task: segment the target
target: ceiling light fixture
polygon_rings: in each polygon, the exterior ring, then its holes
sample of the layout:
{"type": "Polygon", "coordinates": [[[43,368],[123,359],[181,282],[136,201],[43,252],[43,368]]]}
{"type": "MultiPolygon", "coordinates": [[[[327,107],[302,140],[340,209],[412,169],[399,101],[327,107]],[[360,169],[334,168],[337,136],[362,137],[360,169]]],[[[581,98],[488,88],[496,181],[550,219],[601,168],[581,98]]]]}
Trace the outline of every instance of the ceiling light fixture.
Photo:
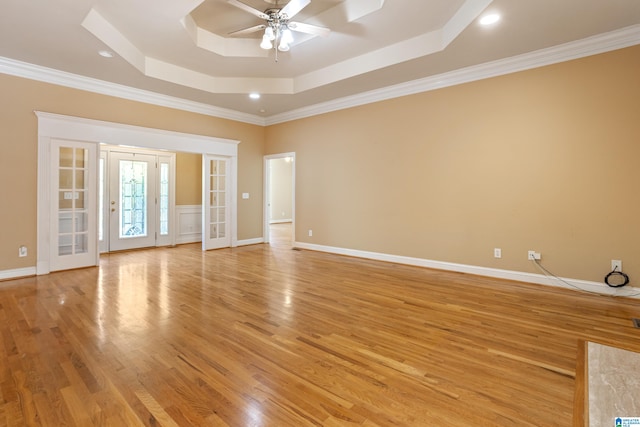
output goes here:
{"type": "Polygon", "coordinates": [[[101,56],[107,58],[111,58],[113,57],[113,53],[109,51],[105,50],[101,50],[97,53],[101,56]]]}
{"type": "MultiPolygon", "coordinates": [[[[289,0],[287,4],[282,8],[277,7],[268,9],[263,12],[252,7],[238,0],[227,0],[227,2],[236,7],[252,14],[265,21],[264,23],[229,33],[232,35],[242,35],[259,31],[264,30],[262,38],[259,46],[263,49],[267,50],[274,49],[276,63],[278,60],[278,52],[287,52],[294,41],[292,30],[313,35],[327,36],[330,31],[328,28],[318,26],[289,20],[311,3],[311,0],[289,0]]],[[[277,6],[279,0],[265,0],[277,6]]]]}
{"type": "Polygon", "coordinates": [[[254,100],[260,99],[260,97],[261,97],[259,93],[251,93],[250,92],[249,97],[254,100]]]}
{"type": "Polygon", "coordinates": [[[482,17],[479,21],[481,25],[486,26],[492,25],[496,23],[500,20],[500,15],[496,13],[492,13],[494,14],[488,14],[482,17]]]}
{"type": "Polygon", "coordinates": [[[267,50],[275,48],[276,56],[276,63],[278,59],[277,54],[279,52],[286,52],[290,50],[290,46],[294,41],[292,33],[288,26],[288,20],[286,16],[281,15],[279,9],[270,9],[265,12],[268,16],[265,31],[260,44],[260,48],[267,50]]]}

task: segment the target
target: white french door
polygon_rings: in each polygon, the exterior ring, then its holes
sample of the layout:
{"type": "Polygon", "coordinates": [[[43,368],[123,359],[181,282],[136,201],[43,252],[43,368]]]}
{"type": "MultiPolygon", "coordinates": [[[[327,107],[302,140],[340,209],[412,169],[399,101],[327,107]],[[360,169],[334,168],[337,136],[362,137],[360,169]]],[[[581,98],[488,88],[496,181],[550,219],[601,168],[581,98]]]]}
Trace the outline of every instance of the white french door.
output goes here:
{"type": "Polygon", "coordinates": [[[51,236],[50,253],[51,271],[70,269],[97,265],[97,230],[95,218],[97,213],[96,193],[97,183],[97,147],[94,143],[53,139],[51,143],[51,175],[50,179],[52,200],[50,207],[50,228],[51,236]]]}
{"type": "Polygon", "coordinates": [[[202,170],[203,182],[203,223],[202,227],[203,231],[203,235],[202,246],[203,250],[217,249],[231,246],[230,219],[231,195],[231,191],[229,187],[230,177],[230,158],[207,155],[203,155],[203,166],[202,170]]]}
{"type": "Polygon", "coordinates": [[[109,250],[112,251],[156,246],[156,157],[148,154],[112,152],[109,161],[109,201],[108,205],[109,219],[109,250]]]}

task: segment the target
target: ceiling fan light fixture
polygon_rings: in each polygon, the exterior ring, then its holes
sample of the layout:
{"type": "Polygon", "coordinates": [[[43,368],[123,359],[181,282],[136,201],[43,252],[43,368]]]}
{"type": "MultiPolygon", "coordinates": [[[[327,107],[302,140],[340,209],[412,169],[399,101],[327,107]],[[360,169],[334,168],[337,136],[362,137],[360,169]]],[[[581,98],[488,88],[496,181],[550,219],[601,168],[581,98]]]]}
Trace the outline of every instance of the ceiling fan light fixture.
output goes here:
{"type": "Polygon", "coordinates": [[[278,47],[278,50],[282,52],[286,52],[290,50],[290,46],[282,41],[281,41],[278,47]]]}
{"type": "Polygon", "coordinates": [[[262,39],[262,43],[261,41],[260,46],[263,49],[268,50],[272,48],[273,46],[272,42],[271,41],[266,34],[265,34],[262,39]]]}
{"type": "Polygon", "coordinates": [[[257,25],[230,33],[229,34],[237,35],[251,33],[264,30],[263,36],[259,46],[264,50],[275,49],[275,61],[278,62],[278,52],[285,52],[289,51],[291,46],[295,41],[291,30],[316,36],[320,35],[326,37],[330,31],[328,28],[322,27],[315,25],[292,21],[290,20],[303,9],[310,4],[312,0],[264,0],[276,6],[261,11],[249,5],[240,0],[225,0],[230,4],[265,21],[262,25],[257,25]],[[287,3],[282,7],[278,6],[280,1],[287,3]]]}
{"type": "Polygon", "coordinates": [[[271,26],[267,26],[265,30],[264,37],[268,38],[271,41],[275,40],[275,35],[272,27],[271,26]]]}
{"type": "Polygon", "coordinates": [[[282,32],[281,39],[281,43],[285,43],[288,45],[292,43],[294,41],[292,33],[290,29],[286,27],[285,28],[282,32]]]}

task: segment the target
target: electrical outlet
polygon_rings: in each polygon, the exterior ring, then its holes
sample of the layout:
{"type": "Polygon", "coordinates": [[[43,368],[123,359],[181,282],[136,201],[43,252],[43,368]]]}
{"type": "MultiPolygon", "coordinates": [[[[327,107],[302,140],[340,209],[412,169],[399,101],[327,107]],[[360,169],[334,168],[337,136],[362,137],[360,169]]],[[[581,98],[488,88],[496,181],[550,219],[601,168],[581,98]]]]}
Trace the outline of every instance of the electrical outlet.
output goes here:
{"type": "Polygon", "coordinates": [[[622,270],[622,261],[620,260],[611,260],[611,267],[612,271],[616,271],[621,272],[622,270]]]}
{"type": "Polygon", "coordinates": [[[19,257],[26,257],[28,253],[27,247],[25,246],[20,246],[19,249],[19,257]]]}
{"type": "Polygon", "coordinates": [[[313,236],[313,232],[310,228],[308,231],[308,236],[311,237],[313,236]]]}
{"type": "Polygon", "coordinates": [[[541,254],[533,250],[529,250],[528,253],[527,259],[530,260],[540,260],[541,258],[541,254]]]}
{"type": "Polygon", "coordinates": [[[501,249],[499,248],[494,248],[494,258],[501,258],[501,249]]]}

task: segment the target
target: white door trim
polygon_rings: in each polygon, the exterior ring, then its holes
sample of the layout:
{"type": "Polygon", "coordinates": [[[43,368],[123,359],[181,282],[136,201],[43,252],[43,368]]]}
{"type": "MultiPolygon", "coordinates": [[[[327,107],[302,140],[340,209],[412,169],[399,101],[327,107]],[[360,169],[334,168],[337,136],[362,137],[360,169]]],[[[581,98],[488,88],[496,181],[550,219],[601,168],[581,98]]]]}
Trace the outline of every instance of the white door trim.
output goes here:
{"type": "Polygon", "coordinates": [[[231,226],[232,247],[237,245],[237,199],[236,195],[237,169],[237,155],[239,141],[142,127],[35,111],[38,121],[38,153],[37,260],[36,271],[38,275],[50,273],[50,204],[49,184],[51,153],[51,140],[55,138],[83,141],[97,144],[122,145],[145,148],[224,156],[230,157],[232,169],[230,188],[232,192],[231,226]]]}
{"type": "Polygon", "coordinates": [[[265,155],[263,159],[263,169],[264,173],[263,180],[263,198],[264,202],[263,211],[263,239],[264,243],[269,243],[269,234],[270,216],[269,197],[271,189],[270,169],[271,169],[269,160],[277,159],[290,158],[292,159],[292,174],[291,178],[292,186],[292,209],[291,213],[292,227],[292,243],[295,242],[296,206],[296,152],[287,152],[289,153],[284,153],[269,155],[265,155]]]}

